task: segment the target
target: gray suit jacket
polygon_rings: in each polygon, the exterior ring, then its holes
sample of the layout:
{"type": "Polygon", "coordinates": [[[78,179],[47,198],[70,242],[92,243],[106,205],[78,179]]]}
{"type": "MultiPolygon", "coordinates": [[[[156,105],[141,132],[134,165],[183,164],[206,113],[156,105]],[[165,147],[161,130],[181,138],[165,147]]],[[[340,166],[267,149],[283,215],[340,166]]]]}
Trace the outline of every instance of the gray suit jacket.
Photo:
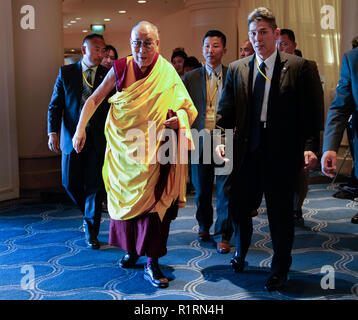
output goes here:
{"type": "MultiPolygon", "coordinates": [[[[279,51],[276,60],[269,94],[266,135],[267,143],[271,152],[266,155],[268,163],[272,165],[273,171],[279,168],[284,172],[295,172],[303,166],[303,159],[304,149],[309,150],[314,149],[309,145],[308,138],[316,135],[320,128],[319,123],[320,114],[319,107],[313,98],[313,83],[308,62],[302,58],[284,53],[279,51]]],[[[219,105],[219,109],[217,113],[217,125],[224,128],[235,129],[234,144],[234,169],[239,170],[247,153],[250,141],[251,107],[254,63],[255,55],[230,63],[227,74],[225,87],[219,105]]]]}
{"type": "MultiPolygon", "coordinates": [[[[200,130],[204,128],[205,126],[206,106],[207,102],[206,87],[205,66],[195,69],[185,74],[183,81],[189,94],[191,97],[196,108],[198,112],[198,116],[191,127],[200,130]]],[[[222,70],[223,76],[222,83],[224,88],[226,77],[227,69],[224,65],[222,70]]]]}

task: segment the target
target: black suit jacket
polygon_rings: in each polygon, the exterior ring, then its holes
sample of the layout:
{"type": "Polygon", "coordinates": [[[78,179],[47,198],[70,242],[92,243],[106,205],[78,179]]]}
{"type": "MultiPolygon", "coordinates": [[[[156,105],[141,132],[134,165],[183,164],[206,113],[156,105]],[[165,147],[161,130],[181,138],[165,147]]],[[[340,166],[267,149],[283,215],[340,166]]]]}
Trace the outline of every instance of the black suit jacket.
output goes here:
{"type": "MultiPolygon", "coordinates": [[[[48,114],[48,133],[54,132],[58,133],[61,130],[60,146],[63,153],[68,154],[73,151],[72,140],[80,115],[80,107],[83,85],[81,61],[77,63],[60,67],[59,74],[56,81],[52,97],[49,105],[48,114]]],[[[96,150],[100,156],[103,156],[106,148],[106,141],[104,133],[104,126],[109,109],[108,96],[98,108],[90,120],[88,125],[87,134],[91,135],[95,145],[96,150]]],[[[109,70],[103,66],[99,65],[96,73],[93,91],[100,85],[109,70]]]]}
{"type": "MultiPolygon", "coordinates": [[[[312,79],[308,62],[302,58],[284,53],[278,52],[275,64],[268,103],[266,136],[270,150],[266,160],[272,165],[272,170],[277,170],[295,172],[303,166],[303,149],[310,150],[314,149],[309,144],[309,137],[315,136],[319,130],[319,108],[312,98],[312,79]]],[[[225,87],[219,105],[219,109],[217,113],[217,125],[224,128],[235,129],[234,144],[234,169],[239,170],[248,151],[250,139],[250,128],[251,120],[253,72],[255,65],[255,55],[236,61],[230,64],[228,69],[225,87]]]]}

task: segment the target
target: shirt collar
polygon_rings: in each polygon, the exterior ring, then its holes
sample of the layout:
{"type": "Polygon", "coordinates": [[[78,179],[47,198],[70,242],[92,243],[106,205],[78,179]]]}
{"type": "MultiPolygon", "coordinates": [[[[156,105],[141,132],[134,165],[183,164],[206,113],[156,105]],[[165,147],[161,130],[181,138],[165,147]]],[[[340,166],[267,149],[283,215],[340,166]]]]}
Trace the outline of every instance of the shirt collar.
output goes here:
{"type": "Polygon", "coordinates": [[[82,58],[81,62],[82,72],[84,72],[88,70],[88,69],[92,69],[94,72],[95,73],[96,73],[98,66],[91,67],[91,68],[86,65],[83,60],[82,58]]]}
{"type": "Polygon", "coordinates": [[[273,69],[274,67],[277,55],[277,48],[270,57],[269,57],[264,61],[257,55],[255,55],[259,66],[261,66],[262,62],[265,62],[266,69],[273,69]]]}
{"type": "Polygon", "coordinates": [[[206,71],[208,76],[211,77],[213,71],[214,71],[217,77],[221,74],[222,70],[222,64],[221,64],[217,67],[214,69],[212,69],[209,65],[205,64],[206,71]]]}

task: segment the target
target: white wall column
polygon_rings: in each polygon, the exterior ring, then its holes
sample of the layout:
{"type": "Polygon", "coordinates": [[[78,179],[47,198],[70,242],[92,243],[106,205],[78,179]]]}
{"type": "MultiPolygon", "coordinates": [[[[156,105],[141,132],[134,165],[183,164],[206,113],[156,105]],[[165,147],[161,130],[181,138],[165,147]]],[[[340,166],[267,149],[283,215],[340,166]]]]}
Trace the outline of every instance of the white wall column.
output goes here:
{"type": "Polygon", "coordinates": [[[15,78],[18,144],[20,171],[20,188],[27,189],[45,188],[60,185],[60,157],[50,152],[47,145],[47,111],[59,67],[63,62],[63,33],[62,0],[12,0],[14,42],[15,78]]]}
{"type": "Polygon", "coordinates": [[[0,146],[1,150],[0,165],[0,201],[17,198],[19,194],[18,159],[16,120],[15,82],[14,75],[13,40],[11,0],[2,0],[0,3],[0,19],[1,23],[0,34],[0,71],[0,95],[1,99],[0,106],[0,146]]]}
{"type": "Polygon", "coordinates": [[[348,51],[350,51],[352,48],[351,42],[354,37],[358,36],[358,22],[357,18],[358,14],[358,0],[342,0],[342,4],[341,33],[341,56],[348,51]]]}
{"type": "Polygon", "coordinates": [[[238,7],[238,2],[235,0],[186,0],[186,7],[190,13],[190,20],[192,35],[191,40],[192,42],[190,47],[193,54],[197,57],[202,57],[202,43],[205,33],[211,29],[215,29],[219,30],[225,34],[227,38],[227,53],[223,60],[223,64],[227,65],[231,62],[237,59],[238,24],[237,25],[238,7]]]}

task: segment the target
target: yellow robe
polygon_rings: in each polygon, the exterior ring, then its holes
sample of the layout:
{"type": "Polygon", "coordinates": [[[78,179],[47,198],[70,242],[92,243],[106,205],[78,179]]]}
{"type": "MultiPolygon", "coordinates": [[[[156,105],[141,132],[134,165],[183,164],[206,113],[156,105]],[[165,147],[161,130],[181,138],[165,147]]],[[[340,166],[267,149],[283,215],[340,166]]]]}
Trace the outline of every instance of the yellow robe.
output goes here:
{"type": "MultiPolygon", "coordinates": [[[[105,130],[107,145],[103,170],[103,176],[108,196],[108,210],[111,218],[115,220],[128,220],[138,216],[150,208],[155,202],[154,189],[159,180],[160,166],[157,157],[157,152],[161,147],[165,127],[163,123],[167,117],[168,110],[172,109],[177,114],[179,121],[179,131],[177,144],[176,163],[171,165],[167,183],[161,198],[150,212],[157,212],[162,221],[167,209],[176,201],[180,207],[184,207],[186,200],[186,189],[187,164],[180,163],[187,152],[194,148],[190,130],[191,125],[197,116],[197,112],[189,95],[179,76],[171,64],[159,55],[158,60],[149,75],[145,78],[137,81],[122,91],[117,93],[110,98],[111,108],[106,121],[105,130]]],[[[131,66],[133,57],[127,57],[127,66],[131,66]]]]}

